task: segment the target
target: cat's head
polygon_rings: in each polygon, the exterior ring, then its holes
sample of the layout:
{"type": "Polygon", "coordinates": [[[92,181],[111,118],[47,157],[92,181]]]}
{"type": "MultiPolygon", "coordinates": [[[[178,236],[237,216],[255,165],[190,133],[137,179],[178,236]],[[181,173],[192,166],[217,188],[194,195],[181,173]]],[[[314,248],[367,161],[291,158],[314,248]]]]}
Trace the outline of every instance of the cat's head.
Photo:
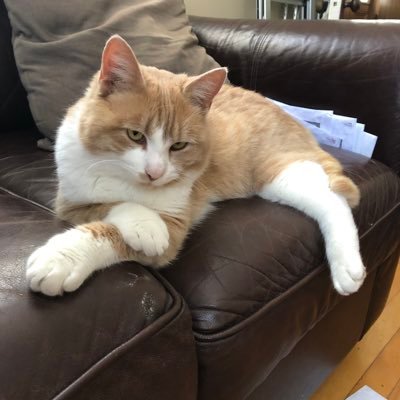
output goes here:
{"type": "Polygon", "coordinates": [[[226,68],[217,68],[197,77],[189,77],[183,74],[179,75],[139,64],[130,46],[120,37],[116,35],[108,40],[103,51],[101,69],[95,76],[83,100],[85,110],[80,119],[79,136],[82,143],[88,152],[101,158],[116,160],[121,163],[122,168],[131,172],[130,178],[134,184],[161,186],[187,178],[198,176],[208,158],[210,149],[209,131],[207,127],[207,114],[213,100],[226,79],[226,68]]]}

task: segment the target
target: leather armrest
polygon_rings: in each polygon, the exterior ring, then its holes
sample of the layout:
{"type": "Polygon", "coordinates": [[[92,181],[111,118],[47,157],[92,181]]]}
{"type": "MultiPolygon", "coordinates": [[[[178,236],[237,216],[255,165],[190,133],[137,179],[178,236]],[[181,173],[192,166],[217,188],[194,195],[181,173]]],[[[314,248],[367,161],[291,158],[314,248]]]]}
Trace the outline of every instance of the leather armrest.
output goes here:
{"type": "Polygon", "coordinates": [[[366,124],[366,131],[379,136],[374,157],[390,166],[398,173],[400,172],[400,110],[398,106],[400,99],[400,59],[397,55],[400,51],[400,22],[360,21],[276,21],[236,20],[191,17],[190,21],[200,43],[215,60],[230,69],[229,78],[232,83],[257,91],[269,97],[300,106],[330,109],[339,114],[357,117],[360,122],[366,124]]]}
{"type": "Polygon", "coordinates": [[[49,298],[29,291],[24,277],[25,261],[33,249],[64,228],[62,223],[56,220],[50,212],[0,187],[0,398],[40,400],[54,399],[97,400],[122,399],[139,399],[195,400],[197,393],[197,363],[190,314],[180,295],[161,277],[134,263],[126,263],[95,274],[79,291],[56,298],[49,298]]]}

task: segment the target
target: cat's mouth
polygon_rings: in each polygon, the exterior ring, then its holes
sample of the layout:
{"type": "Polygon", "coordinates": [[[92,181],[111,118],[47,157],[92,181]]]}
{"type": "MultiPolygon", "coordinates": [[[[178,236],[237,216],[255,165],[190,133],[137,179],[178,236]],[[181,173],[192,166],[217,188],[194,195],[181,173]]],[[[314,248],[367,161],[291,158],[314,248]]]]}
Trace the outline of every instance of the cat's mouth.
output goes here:
{"type": "Polygon", "coordinates": [[[167,178],[163,177],[159,179],[155,180],[150,179],[146,176],[141,176],[140,179],[140,184],[148,188],[151,187],[157,188],[165,186],[168,186],[179,181],[179,177],[175,177],[167,178]]]}

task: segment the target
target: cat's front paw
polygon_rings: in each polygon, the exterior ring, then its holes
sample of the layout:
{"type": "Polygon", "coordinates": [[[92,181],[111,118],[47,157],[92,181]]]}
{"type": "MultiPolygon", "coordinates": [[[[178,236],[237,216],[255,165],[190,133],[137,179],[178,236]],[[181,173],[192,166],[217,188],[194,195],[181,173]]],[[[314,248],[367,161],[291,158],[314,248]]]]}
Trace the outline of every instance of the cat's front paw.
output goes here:
{"type": "Polygon", "coordinates": [[[151,257],[156,256],[161,256],[169,246],[169,235],[167,227],[163,220],[159,219],[138,221],[137,220],[127,221],[125,226],[119,227],[125,241],[132,249],[143,252],[147,256],[151,257]]]}
{"type": "Polygon", "coordinates": [[[149,257],[162,256],[169,246],[169,232],[166,224],[158,213],[143,206],[138,204],[128,203],[122,203],[111,210],[109,214],[105,219],[105,222],[110,223],[117,227],[121,234],[126,244],[136,251],[142,252],[149,257]]]}
{"type": "Polygon", "coordinates": [[[349,257],[345,260],[342,260],[338,262],[331,262],[331,269],[333,284],[338,293],[342,295],[349,295],[358,291],[364,281],[366,275],[366,271],[359,254],[355,254],[351,257],[349,257]]]}
{"type": "Polygon", "coordinates": [[[49,296],[54,296],[73,291],[79,288],[92,271],[83,261],[81,256],[84,249],[80,249],[85,242],[80,240],[83,233],[76,230],[70,230],[72,231],[57,235],[52,238],[43,246],[32,253],[27,262],[27,267],[26,276],[30,287],[33,291],[42,293],[49,296]],[[71,243],[71,240],[76,243],[71,243]]]}

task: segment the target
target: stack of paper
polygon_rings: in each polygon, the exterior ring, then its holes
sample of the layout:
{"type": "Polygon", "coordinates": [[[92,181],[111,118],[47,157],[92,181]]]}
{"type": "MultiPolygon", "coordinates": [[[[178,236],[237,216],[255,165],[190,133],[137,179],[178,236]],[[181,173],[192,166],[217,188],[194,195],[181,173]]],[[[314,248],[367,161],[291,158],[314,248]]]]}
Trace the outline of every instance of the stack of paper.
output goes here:
{"type": "Polygon", "coordinates": [[[318,110],[288,105],[282,102],[274,101],[274,102],[312,132],[319,143],[324,144],[358,153],[371,158],[377,139],[377,137],[364,131],[365,125],[357,122],[356,118],[335,115],[333,111],[329,110],[318,110]]]}

